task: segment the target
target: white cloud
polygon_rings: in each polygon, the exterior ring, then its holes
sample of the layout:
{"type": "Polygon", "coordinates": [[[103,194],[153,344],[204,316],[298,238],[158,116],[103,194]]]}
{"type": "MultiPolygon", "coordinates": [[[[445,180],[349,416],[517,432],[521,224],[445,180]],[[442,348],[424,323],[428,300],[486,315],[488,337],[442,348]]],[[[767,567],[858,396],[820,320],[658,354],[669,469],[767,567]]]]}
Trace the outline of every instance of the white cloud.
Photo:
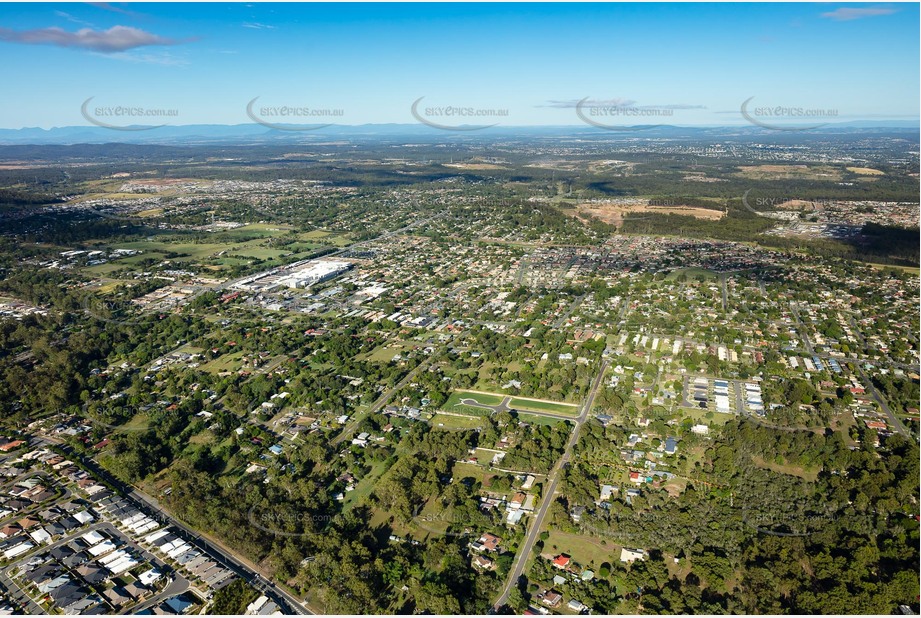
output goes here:
{"type": "Polygon", "coordinates": [[[887,15],[895,13],[897,9],[884,7],[864,8],[843,7],[832,11],[820,14],[822,17],[838,21],[847,21],[876,16],[887,15]]]}
{"type": "Polygon", "coordinates": [[[15,43],[41,45],[51,45],[60,47],[84,49],[104,53],[114,53],[140,47],[158,45],[174,45],[182,42],[150,33],[136,28],[124,26],[115,26],[107,30],[94,30],[88,27],[73,33],[57,27],[52,27],[30,30],[18,31],[7,28],[0,28],[0,41],[15,43]]]}

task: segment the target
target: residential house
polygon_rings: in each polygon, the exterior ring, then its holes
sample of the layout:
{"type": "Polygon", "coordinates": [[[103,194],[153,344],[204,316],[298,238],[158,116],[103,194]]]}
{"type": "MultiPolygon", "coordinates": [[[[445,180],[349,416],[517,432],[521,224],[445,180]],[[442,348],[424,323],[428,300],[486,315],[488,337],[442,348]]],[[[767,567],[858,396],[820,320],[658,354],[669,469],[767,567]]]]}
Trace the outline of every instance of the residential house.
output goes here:
{"type": "Polygon", "coordinates": [[[562,599],[562,594],[552,590],[544,593],[540,601],[545,605],[549,607],[557,607],[561,603],[562,599]]]}
{"type": "Polygon", "coordinates": [[[502,539],[490,533],[484,533],[479,537],[478,542],[485,551],[493,552],[497,552],[502,539]]]}
{"type": "Polygon", "coordinates": [[[620,556],[620,561],[626,563],[630,563],[636,560],[644,560],[646,556],[646,552],[643,550],[639,550],[626,548],[622,548],[620,556]]]}

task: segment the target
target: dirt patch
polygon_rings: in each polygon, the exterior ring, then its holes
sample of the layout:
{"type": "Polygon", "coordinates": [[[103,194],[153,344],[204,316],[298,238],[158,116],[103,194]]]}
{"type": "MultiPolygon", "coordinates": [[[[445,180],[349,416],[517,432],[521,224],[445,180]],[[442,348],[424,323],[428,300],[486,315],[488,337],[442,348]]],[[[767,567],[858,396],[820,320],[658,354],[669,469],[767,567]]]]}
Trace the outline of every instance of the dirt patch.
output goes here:
{"type": "Polygon", "coordinates": [[[619,227],[623,224],[625,216],[629,214],[649,215],[660,214],[665,215],[669,214],[687,216],[713,221],[721,219],[726,215],[724,211],[686,205],[666,203],[660,204],[645,200],[638,202],[612,201],[576,204],[574,208],[564,210],[565,213],[583,221],[587,221],[591,218],[619,227]]]}
{"type": "Polygon", "coordinates": [[[446,167],[469,170],[498,170],[509,169],[499,165],[489,163],[448,163],[442,165],[446,167]]]}
{"type": "MultiPolygon", "coordinates": [[[[151,178],[136,182],[146,185],[155,186],[170,186],[193,183],[198,184],[208,184],[208,181],[190,178],[167,178],[155,179],[151,178]]],[[[129,182],[126,186],[130,185],[135,183],[129,182]]]]}
{"type": "Polygon", "coordinates": [[[842,171],[838,168],[826,165],[788,165],[767,164],[763,165],[740,166],[737,175],[745,178],[767,180],[801,179],[839,181],[843,176],[842,171]]]}
{"type": "Polygon", "coordinates": [[[871,176],[881,176],[886,174],[882,171],[871,168],[853,167],[846,167],[847,171],[860,175],[871,176]]]}

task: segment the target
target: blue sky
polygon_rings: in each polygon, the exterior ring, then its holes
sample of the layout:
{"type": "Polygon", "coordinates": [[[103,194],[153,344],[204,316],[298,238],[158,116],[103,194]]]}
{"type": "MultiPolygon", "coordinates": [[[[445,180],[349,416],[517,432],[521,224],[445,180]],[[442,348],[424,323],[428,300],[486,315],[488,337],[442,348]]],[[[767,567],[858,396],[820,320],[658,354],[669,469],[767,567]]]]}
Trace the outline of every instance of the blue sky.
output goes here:
{"type": "Polygon", "coordinates": [[[740,105],[752,96],[754,105],[834,110],[840,120],[919,117],[919,4],[366,4],[1,4],[0,14],[0,79],[4,85],[0,127],[86,125],[80,105],[91,96],[95,105],[178,110],[169,124],[247,123],[246,103],[259,96],[256,111],[267,105],[342,110],[333,123],[415,123],[409,107],[423,96],[422,108],[446,106],[508,111],[499,121],[504,125],[579,124],[574,102],[588,98],[588,105],[668,110],[667,124],[741,124],[740,105]]]}

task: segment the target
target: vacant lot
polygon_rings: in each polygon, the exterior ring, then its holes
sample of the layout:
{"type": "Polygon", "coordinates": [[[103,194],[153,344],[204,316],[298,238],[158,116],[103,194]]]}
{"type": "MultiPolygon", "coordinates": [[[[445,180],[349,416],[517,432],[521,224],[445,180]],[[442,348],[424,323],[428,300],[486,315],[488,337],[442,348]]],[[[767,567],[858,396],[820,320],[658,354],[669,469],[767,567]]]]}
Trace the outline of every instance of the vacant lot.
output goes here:
{"type": "Polygon", "coordinates": [[[492,170],[509,169],[495,164],[485,163],[449,163],[447,164],[442,164],[446,167],[470,170],[492,170]]]}
{"type": "Polygon", "coordinates": [[[556,555],[560,553],[568,554],[576,562],[583,566],[597,571],[603,562],[614,563],[618,561],[621,547],[606,539],[602,545],[602,539],[588,536],[563,532],[556,530],[552,530],[544,545],[544,552],[556,555]]]}
{"type": "Polygon", "coordinates": [[[779,474],[785,474],[795,476],[811,482],[816,480],[820,469],[807,469],[801,466],[789,464],[779,464],[753,455],[752,460],[756,466],[768,469],[779,474]]]}
{"type": "Polygon", "coordinates": [[[875,176],[881,176],[886,174],[882,171],[870,168],[856,167],[847,167],[846,170],[852,173],[860,175],[875,176]]]}
{"type": "Polygon", "coordinates": [[[547,412],[575,417],[578,416],[579,409],[578,405],[517,397],[510,400],[509,407],[520,410],[527,410],[537,412],[547,412]]]}
{"type": "Polygon", "coordinates": [[[226,371],[237,371],[241,369],[243,365],[243,360],[244,352],[236,352],[223,355],[200,366],[201,370],[211,373],[216,374],[226,371]]]}
{"type": "Polygon", "coordinates": [[[677,204],[657,204],[653,203],[627,204],[613,202],[585,203],[576,205],[574,209],[567,209],[562,211],[584,221],[591,218],[619,227],[623,224],[624,217],[629,214],[645,214],[650,215],[654,214],[691,216],[699,219],[718,220],[726,214],[720,210],[677,204]]]}
{"type": "Polygon", "coordinates": [[[504,395],[477,393],[461,390],[457,390],[452,393],[442,408],[448,411],[452,411],[455,406],[465,405],[460,400],[472,400],[484,406],[498,406],[504,399],[504,395]]]}
{"type": "Polygon", "coordinates": [[[795,179],[839,181],[843,176],[842,170],[833,166],[821,165],[777,165],[767,164],[765,165],[740,166],[737,175],[746,178],[762,180],[776,180],[795,179]]]}
{"type": "Polygon", "coordinates": [[[670,272],[666,278],[669,280],[673,280],[677,279],[679,275],[683,274],[690,279],[695,279],[698,277],[715,280],[718,279],[719,274],[711,270],[694,267],[688,268],[679,268],[670,272]]]}
{"type": "Polygon", "coordinates": [[[544,415],[524,412],[518,413],[518,420],[531,425],[544,425],[552,427],[565,421],[561,419],[544,415]]]}
{"type": "Polygon", "coordinates": [[[474,429],[480,427],[483,422],[482,418],[475,416],[452,414],[437,413],[431,420],[432,427],[443,429],[474,429]]]}
{"type": "Polygon", "coordinates": [[[460,482],[466,478],[471,478],[488,488],[489,482],[495,475],[489,472],[485,467],[473,464],[461,463],[455,463],[452,469],[452,475],[455,482],[460,482]]]}

